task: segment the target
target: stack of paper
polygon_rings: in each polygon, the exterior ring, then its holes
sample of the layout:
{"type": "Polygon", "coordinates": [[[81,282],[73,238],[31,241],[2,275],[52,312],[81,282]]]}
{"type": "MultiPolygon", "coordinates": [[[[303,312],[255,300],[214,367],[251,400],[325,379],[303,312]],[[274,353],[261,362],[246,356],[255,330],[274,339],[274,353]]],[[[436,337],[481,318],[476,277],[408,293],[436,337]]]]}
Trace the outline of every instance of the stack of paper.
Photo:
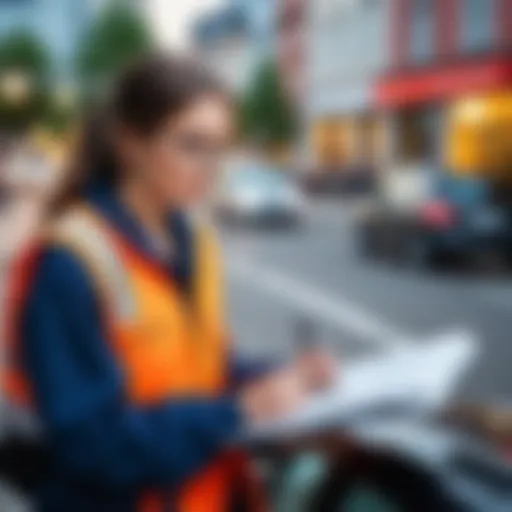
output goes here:
{"type": "Polygon", "coordinates": [[[285,419],[253,429],[244,436],[247,440],[269,439],[311,432],[327,427],[347,427],[361,421],[367,421],[369,417],[376,417],[411,412],[431,413],[441,408],[452,396],[461,377],[470,367],[478,352],[475,340],[469,333],[458,331],[438,336],[420,343],[415,342],[365,361],[344,365],[335,384],[332,388],[317,395],[299,412],[285,419]]]}

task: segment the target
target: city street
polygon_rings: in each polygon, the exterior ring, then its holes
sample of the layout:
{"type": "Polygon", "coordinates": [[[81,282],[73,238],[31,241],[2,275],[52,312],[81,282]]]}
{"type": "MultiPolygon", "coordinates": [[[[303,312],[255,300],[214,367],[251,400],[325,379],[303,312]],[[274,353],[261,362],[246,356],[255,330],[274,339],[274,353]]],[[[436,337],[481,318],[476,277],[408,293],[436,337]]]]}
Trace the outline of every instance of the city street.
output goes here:
{"type": "Polygon", "coordinates": [[[320,329],[320,336],[346,359],[374,354],[400,343],[422,343],[430,337],[447,331],[463,329],[472,332],[477,338],[482,352],[475,368],[460,388],[460,396],[466,398],[508,398],[512,389],[509,364],[512,359],[511,321],[512,309],[512,278],[505,275],[489,276],[454,275],[388,267],[383,264],[362,261],[356,254],[352,232],[354,207],[332,202],[311,205],[304,227],[296,231],[282,233],[241,231],[223,233],[229,282],[232,326],[240,349],[254,355],[276,356],[285,354],[293,348],[294,321],[303,314],[315,320],[320,329]]]}

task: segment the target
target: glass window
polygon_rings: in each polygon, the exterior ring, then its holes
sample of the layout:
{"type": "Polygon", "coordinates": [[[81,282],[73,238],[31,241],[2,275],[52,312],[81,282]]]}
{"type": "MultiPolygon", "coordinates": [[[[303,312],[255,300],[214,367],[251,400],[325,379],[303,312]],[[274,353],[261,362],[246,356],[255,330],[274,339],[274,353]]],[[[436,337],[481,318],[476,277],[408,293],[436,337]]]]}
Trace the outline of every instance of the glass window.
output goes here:
{"type": "Polygon", "coordinates": [[[497,0],[462,0],[461,36],[463,48],[467,50],[480,50],[488,48],[492,46],[494,38],[497,3],[497,0]]]}
{"type": "Polygon", "coordinates": [[[411,18],[411,56],[413,61],[424,61],[433,57],[435,49],[435,3],[431,0],[412,0],[411,18]]]}

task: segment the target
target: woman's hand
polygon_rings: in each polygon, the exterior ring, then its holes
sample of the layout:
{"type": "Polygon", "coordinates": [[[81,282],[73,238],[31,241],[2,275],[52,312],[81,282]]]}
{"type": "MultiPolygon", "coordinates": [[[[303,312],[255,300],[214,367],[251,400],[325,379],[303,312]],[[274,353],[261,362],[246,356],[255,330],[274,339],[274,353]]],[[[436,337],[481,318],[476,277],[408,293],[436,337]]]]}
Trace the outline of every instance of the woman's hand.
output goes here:
{"type": "Polygon", "coordinates": [[[313,347],[306,350],[296,359],[295,363],[303,381],[305,387],[311,392],[317,391],[327,388],[332,385],[335,381],[339,372],[339,362],[330,352],[322,348],[313,347]]]}
{"type": "Polygon", "coordinates": [[[243,410],[249,423],[256,424],[284,417],[300,409],[310,394],[298,365],[294,364],[264,377],[250,384],[242,391],[241,400],[243,410]]]}
{"type": "Polygon", "coordinates": [[[278,419],[286,416],[300,409],[311,395],[315,392],[328,387],[333,384],[338,373],[338,363],[329,352],[314,348],[305,352],[297,359],[288,366],[276,372],[270,374],[250,384],[242,393],[242,406],[249,421],[255,423],[278,419]]]}

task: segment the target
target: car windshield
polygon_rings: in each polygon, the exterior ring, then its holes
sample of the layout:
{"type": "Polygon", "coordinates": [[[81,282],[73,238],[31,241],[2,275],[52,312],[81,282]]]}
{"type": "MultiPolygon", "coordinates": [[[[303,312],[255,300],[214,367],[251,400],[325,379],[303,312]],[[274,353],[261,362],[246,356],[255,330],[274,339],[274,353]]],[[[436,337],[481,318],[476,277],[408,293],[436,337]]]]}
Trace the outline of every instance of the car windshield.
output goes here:
{"type": "Polygon", "coordinates": [[[232,187],[236,189],[241,188],[255,188],[267,190],[273,190],[285,188],[290,186],[288,179],[276,170],[262,170],[250,168],[234,172],[231,181],[232,187]]]}
{"type": "Polygon", "coordinates": [[[466,205],[472,204],[483,201],[487,197],[489,188],[483,180],[475,178],[460,178],[445,176],[436,181],[434,188],[435,194],[442,198],[459,204],[466,205]]]}

